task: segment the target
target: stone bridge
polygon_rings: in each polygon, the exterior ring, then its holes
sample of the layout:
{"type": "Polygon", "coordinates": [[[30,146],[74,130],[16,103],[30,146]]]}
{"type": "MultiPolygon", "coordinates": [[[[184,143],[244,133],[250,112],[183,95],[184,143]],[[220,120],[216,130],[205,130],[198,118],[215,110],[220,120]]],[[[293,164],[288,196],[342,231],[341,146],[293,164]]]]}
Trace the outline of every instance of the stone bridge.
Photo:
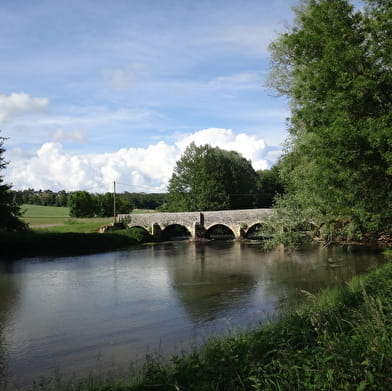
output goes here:
{"type": "Polygon", "coordinates": [[[214,211],[192,212],[170,213],[123,214],[118,215],[118,221],[122,221],[127,223],[128,227],[141,227],[149,231],[153,236],[155,240],[160,240],[163,236],[164,232],[174,226],[180,226],[185,227],[193,240],[208,238],[213,229],[217,227],[222,227],[231,231],[235,239],[240,239],[247,238],[248,233],[257,226],[262,225],[265,221],[266,217],[271,213],[272,209],[248,209],[246,210],[230,210],[214,211]]]}

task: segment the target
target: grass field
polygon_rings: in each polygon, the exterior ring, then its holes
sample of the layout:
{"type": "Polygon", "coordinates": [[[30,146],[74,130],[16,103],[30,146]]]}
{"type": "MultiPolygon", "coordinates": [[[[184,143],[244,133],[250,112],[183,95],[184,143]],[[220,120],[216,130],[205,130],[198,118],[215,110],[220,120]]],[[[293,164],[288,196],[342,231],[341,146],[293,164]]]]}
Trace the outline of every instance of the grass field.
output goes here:
{"type": "Polygon", "coordinates": [[[64,207],[44,206],[23,204],[21,209],[24,213],[23,214],[22,219],[26,222],[31,226],[41,225],[58,224],[64,224],[69,218],[69,207],[64,207]]]}
{"type": "MultiPolygon", "coordinates": [[[[22,219],[29,224],[30,228],[48,231],[52,232],[65,233],[69,232],[82,233],[96,232],[101,226],[113,222],[113,217],[105,218],[73,218],[69,216],[69,207],[42,206],[36,205],[23,204],[21,208],[24,212],[22,219]]],[[[135,209],[132,213],[152,213],[153,211],[149,210],[135,209]]]]}

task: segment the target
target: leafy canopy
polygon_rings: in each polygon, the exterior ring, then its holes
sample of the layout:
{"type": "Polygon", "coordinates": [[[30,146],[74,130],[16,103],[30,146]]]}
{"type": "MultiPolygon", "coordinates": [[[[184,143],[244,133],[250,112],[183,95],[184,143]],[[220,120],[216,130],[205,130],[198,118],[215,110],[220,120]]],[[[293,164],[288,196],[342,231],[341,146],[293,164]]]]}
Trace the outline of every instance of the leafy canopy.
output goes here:
{"type": "Polygon", "coordinates": [[[257,176],[250,162],[234,151],[226,151],[217,147],[213,148],[209,145],[197,146],[192,142],[186,149],[184,153],[176,165],[168,186],[168,192],[166,210],[171,211],[188,211],[234,209],[249,208],[254,207],[257,176]]]}
{"type": "MultiPolygon", "coordinates": [[[[4,177],[0,175],[0,231],[14,231],[25,230],[27,227],[25,223],[19,219],[21,215],[20,207],[14,201],[14,194],[10,191],[11,187],[10,185],[4,183],[4,177]]],[[[5,139],[4,137],[0,137],[0,170],[5,169],[8,162],[6,162],[3,155],[6,149],[3,147],[5,139]]]]}
{"type": "Polygon", "coordinates": [[[301,2],[296,11],[296,19],[293,27],[271,44],[272,66],[269,83],[278,93],[289,97],[291,106],[291,117],[289,125],[290,138],[287,143],[287,150],[281,162],[281,174],[286,183],[288,194],[279,201],[283,208],[297,207],[313,221],[322,235],[331,237],[359,238],[364,235],[377,236],[392,230],[392,30],[392,2],[388,0],[368,0],[366,9],[357,12],[347,0],[309,0],[301,2]]]}

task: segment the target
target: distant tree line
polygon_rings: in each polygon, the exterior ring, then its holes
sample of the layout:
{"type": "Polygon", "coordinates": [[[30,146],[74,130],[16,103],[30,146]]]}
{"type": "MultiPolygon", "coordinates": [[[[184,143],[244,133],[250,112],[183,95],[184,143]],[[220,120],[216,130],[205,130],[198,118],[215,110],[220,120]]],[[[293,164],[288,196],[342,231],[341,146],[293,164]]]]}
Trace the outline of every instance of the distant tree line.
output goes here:
{"type": "MultiPolygon", "coordinates": [[[[50,190],[40,190],[28,189],[19,191],[12,191],[9,196],[14,200],[15,204],[29,204],[47,206],[70,207],[70,213],[72,217],[104,217],[113,216],[114,212],[114,204],[113,193],[108,192],[103,194],[91,193],[84,191],[77,191],[69,192],[62,190],[57,192],[50,190]]],[[[158,209],[165,201],[166,193],[136,193],[124,192],[116,194],[116,213],[129,213],[134,209],[158,209]]]]}
{"type": "MultiPolygon", "coordinates": [[[[69,205],[69,197],[76,192],[69,192],[62,190],[57,192],[50,190],[37,190],[29,188],[31,189],[17,191],[13,191],[14,196],[18,204],[28,204],[48,206],[61,206],[65,207],[69,205]]],[[[117,194],[117,197],[131,202],[136,209],[155,209],[164,203],[166,195],[165,193],[138,193],[125,192],[117,194]]],[[[109,195],[113,193],[105,193],[109,195]]]]}

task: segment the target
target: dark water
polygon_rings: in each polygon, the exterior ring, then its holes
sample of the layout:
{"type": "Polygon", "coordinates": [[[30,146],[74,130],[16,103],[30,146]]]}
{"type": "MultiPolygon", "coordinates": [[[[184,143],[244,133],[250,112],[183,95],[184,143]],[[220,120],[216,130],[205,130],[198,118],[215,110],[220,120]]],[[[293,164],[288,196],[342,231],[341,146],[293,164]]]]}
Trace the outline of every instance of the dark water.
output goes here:
{"type": "Polygon", "coordinates": [[[42,376],[51,376],[55,373],[76,377],[109,368],[125,368],[131,360],[141,364],[147,352],[169,354],[199,343],[212,334],[220,334],[239,327],[248,327],[273,316],[282,306],[295,304],[302,296],[301,289],[313,293],[332,284],[345,281],[384,262],[383,256],[376,252],[364,249],[320,248],[287,254],[279,250],[264,253],[258,245],[232,242],[202,244],[183,242],[172,242],[134,249],[88,256],[60,258],[35,258],[0,263],[0,374],[9,381],[7,389],[27,384],[42,376]]]}

